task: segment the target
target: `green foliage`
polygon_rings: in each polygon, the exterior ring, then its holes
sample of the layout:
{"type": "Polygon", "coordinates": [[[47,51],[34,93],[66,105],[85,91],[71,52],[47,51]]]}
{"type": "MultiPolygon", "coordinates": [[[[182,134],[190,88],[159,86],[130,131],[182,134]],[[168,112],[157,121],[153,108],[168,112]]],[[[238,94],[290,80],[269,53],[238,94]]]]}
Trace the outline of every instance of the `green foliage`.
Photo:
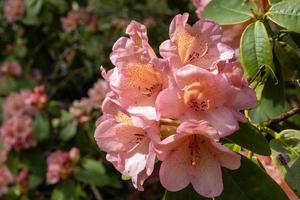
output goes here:
{"type": "Polygon", "coordinates": [[[33,129],[35,134],[40,142],[42,142],[48,139],[50,135],[50,126],[48,118],[42,115],[44,114],[37,112],[35,118],[34,123],[34,127],[33,129]]]}
{"type": "Polygon", "coordinates": [[[300,196],[300,184],[299,180],[300,178],[299,174],[300,168],[300,130],[287,129],[280,133],[281,137],[278,139],[274,139],[270,141],[270,145],[272,149],[272,153],[273,163],[280,171],[281,175],[296,193],[300,196]]]}
{"type": "Polygon", "coordinates": [[[237,24],[248,20],[254,17],[251,11],[251,9],[255,9],[256,5],[252,2],[251,1],[237,0],[212,0],[205,8],[203,15],[204,17],[215,21],[222,25],[237,24]]]}
{"type": "Polygon", "coordinates": [[[265,155],[267,156],[271,154],[270,148],[266,139],[258,129],[252,125],[248,123],[244,123],[246,124],[240,124],[240,129],[235,133],[225,138],[229,140],[229,141],[239,145],[253,152],[261,155],[265,155]]]}
{"type": "Polygon", "coordinates": [[[272,47],[265,27],[263,23],[258,21],[249,25],[244,32],[241,39],[240,48],[240,61],[246,72],[249,76],[253,77],[261,66],[265,65],[268,69],[273,67],[272,47]]]}
{"type": "Polygon", "coordinates": [[[298,0],[286,0],[280,2],[273,5],[272,6],[267,14],[266,14],[268,18],[277,24],[287,29],[287,30],[296,32],[300,33],[300,1],[298,0]]]}

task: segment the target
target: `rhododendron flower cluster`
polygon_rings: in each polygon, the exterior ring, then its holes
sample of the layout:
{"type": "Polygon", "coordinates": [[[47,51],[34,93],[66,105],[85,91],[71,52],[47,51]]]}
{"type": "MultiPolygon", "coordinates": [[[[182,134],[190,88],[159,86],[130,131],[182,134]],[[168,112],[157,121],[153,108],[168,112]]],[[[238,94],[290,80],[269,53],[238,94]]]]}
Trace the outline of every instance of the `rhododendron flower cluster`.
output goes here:
{"type": "Polygon", "coordinates": [[[68,152],[66,152],[58,150],[50,154],[47,159],[47,166],[48,164],[47,171],[47,182],[50,184],[55,184],[59,182],[60,180],[64,180],[71,176],[73,174],[74,170],[74,166],[79,160],[80,154],[79,149],[74,147],[68,152]]]}
{"type": "Polygon", "coordinates": [[[25,10],[25,7],[24,0],[6,0],[4,6],[4,15],[7,22],[12,23],[18,20],[22,17],[25,10]]]}
{"type": "Polygon", "coordinates": [[[86,123],[89,119],[89,115],[93,108],[94,109],[99,109],[99,108],[103,101],[107,92],[109,91],[109,87],[106,81],[99,79],[94,85],[93,87],[89,89],[87,98],[83,98],[74,101],[68,111],[74,115],[74,123],[79,124],[86,123]]]}
{"type": "Polygon", "coordinates": [[[186,187],[191,183],[195,190],[200,194],[207,197],[219,196],[223,189],[221,166],[230,169],[237,169],[240,165],[240,156],[219,143],[220,139],[233,133],[239,129],[239,122],[247,122],[247,118],[239,111],[255,107],[256,103],[256,97],[254,92],[248,85],[247,81],[243,76],[243,71],[239,63],[235,61],[234,50],[222,42],[223,33],[221,27],[211,21],[205,20],[199,20],[192,26],[187,24],[188,14],[176,15],[171,23],[169,32],[170,38],[161,44],[160,49],[161,58],[157,57],[148,42],[147,30],[145,26],[133,20],[125,30],[129,37],[122,37],[114,44],[110,58],[115,68],[102,74],[108,82],[112,91],[107,94],[102,106],[103,115],[98,120],[95,135],[96,142],[101,149],[107,152],[107,158],[123,175],[131,177],[134,186],[143,191],[143,182],[151,175],[156,159],[162,161],[159,174],[162,185],[169,191],[178,191],[186,187]]]}
{"type": "Polygon", "coordinates": [[[22,73],[22,69],[19,63],[15,61],[7,61],[9,62],[4,62],[1,67],[0,72],[6,75],[15,76],[17,77],[21,75],[22,73]]]}

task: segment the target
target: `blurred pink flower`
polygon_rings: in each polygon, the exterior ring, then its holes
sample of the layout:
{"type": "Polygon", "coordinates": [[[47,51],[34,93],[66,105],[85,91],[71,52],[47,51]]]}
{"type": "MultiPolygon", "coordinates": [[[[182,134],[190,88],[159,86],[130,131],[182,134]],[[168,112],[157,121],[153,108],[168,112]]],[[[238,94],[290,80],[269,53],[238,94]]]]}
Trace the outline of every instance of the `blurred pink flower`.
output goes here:
{"type": "Polygon", "coordinates": [[[25,102],[25,100],[29,95],[32,92],[29,90],[23,90],[19,93],[10,93],[10,95],[4,99],[3,106],[3,114],[4,120],[7,120],[13,117],[25,114],[28,115],[33,115],[35,109],[25,102]]]}
{"type": "Polygon", "coordinates": [[[91,32],[95,32],[97,30],[98,26],[97,16],[94,14],[85,10],[72,10],[70,11],[69,11],[66,17],[61,18],[62,27],[64,31],[69,32],[73,31],[74,30],[80,25],[87,26],[87,27],[91,32]]]}
{"type": "MultiPolygon", "coordinates": [[[[1,133],[0,136],[0,165],[4,163],[7,159],[8,153],[10,150],[10,148],[7,144],[3,143],[3,139],[1,133]]],[[[1,127],[0,129],[0,134],[1,132],[1,127]]]]}
{"type": "Polygon", "coordinates": [[[196,13],[198,17],[198,18],[202,18],[202,13],[204,9],[207,5],[208,4],[212,1],[210,0],[192,0],[193,3],[196,8],[197,8],[196,13]]]}
{"type": "Polygon", "coordinates": [[[62,27],[64,30],[64,31],[68,32],[72,31],[77,28],[79,18],[78,11],[73,10],[69,12],[68,12],[67,16],[62,18],[61,17],[62,27]]]}
{"type": "Polygon", "coordinates": [[[116,104],[114,99],[107,97],[104,102],[102,110],[104,114],[98,121],[94,137],[100,149],[107,152],[107,160],[113,163],[116,169],[126,176],[130,176],[135,187],[142,191],[143,189],[142,185],[144,181],[152,172],[154,167],[155,157],[153,146],[154,141],[159,142],[159,132],[157,124],[155,121],[150,121],[139,117],[131,116],[124,110],[120,106],[116,104]]]}
{"type": "Polygon", "coordinates": [[[4,15],[7,22],[12,23],[16,21],[21,19],[25,10],[24,0],[6,0],[4,6],[4,15]]]}
{"type": "Polygon", "coordinates": [[[35,135],[33,133],[32,121],[31,117],[24,115],[20,115],[11,118],[3,123],[3,125],[1,128],[1,136],[3,140],[4,145],[6,145],[13,148],[17,151],[28,149],[32,147],[36,146],[37,142],[35,135]]]}
{"type": "Polygon", "coordinates": [[[72,163],[76,164],[80,159],[80,149],[75,147],[74,147],[69,151],[69,155],[71,162],[72,160],[72,163]]]}
{"type": "Polygon", "coordinates": [[[22,72],[22,69],[19,63],[15,61],[8,61],[3,63],[2,62],[2,66],[0,70],[3,74],[13,76],[17,76],[15,77],[21,76],[22,72]]]}
{"type": "Polygon", "coordinates": [[[94,84],[93,88],[89,89],[88,94],[90,101],[94,108],[99,109],[101,106],[107,92],[108,94],[109,90],[110,92],[109,85],[105,80],[100,79],[94,84]]]}
{"type": "Polygon", "coordinates": [[[33,91],[23,92],[23,95],[24,101],[27,105],[31,105],[40,109],[42,109],[45,105],[46,104],[48,99],[47,94],[46,94],[44,85],[40,85],[40,86],[35,87],[33,91]]]}
{"type": "Polygon", "coordinates": [[[0,165],[0,197],[2,197],[6,192],[7,194],[8,189],[8,185],[12,183],[13,183],[13,177],[11,173],[8,168],[4,165],[0,165]]]}
{"type": "Polygon", "coordinates": [[[48,156],[47,161],[47,166],[48,164],[47,171],[47,182],[50,184],[54,184],[58,183],[61,179],[64,180],[71,176],[72,175],[74,170],[73,167],[72,162],[69,155],[69,152],[64,152],[59,150],[54,152],[53,152],[48,156]]]}
{"type": "Polygon", "coordinates": [[[240,156],[236,154],[229,149],[218,143],[214,138],[219,138],[216,130],[209,126],[208,122],[200,121],[189,121],[181,124],[177,130],[177,134],[172,135],[160,142],[156,147],[158,157],[162,162],[159,173],[161,184],[169,191],[178,191],[186,187],[191,183],[195,190],[201,195],[208,197],[215,197],[220,195],[223,190],[223,186],[221,166],[231,169],[237,169],[240,165],[240,156]]]}
{"type": "Polygon", "coordinates": [[[169,33],[170,37],[170,40],[167,40],[160,45],[160,52],[161,56],[169,60],[170,66],[174,69],[180,68],[188,64],[191,64],[202,68],[209,69],[213,69],[216,63],[220,61],[225,61],[231,59],[234,55],[234,51],[228,46],[222,43],[221,42],[223,32],[220,26],[215,23],[211,21],[205,20],[199,20],[191,27],[187,22],[188,18],[188,14],[186,13],[182,15],[180,14],[175,16],[170,25],[169,33]]]}
{"type": "Polygon", "coordinates": [[[92,109],[93,104],[92,103],[90,99],[86,98],[81,98],[83,99],[73,101],[73,102],[70,108],[69,107],[69,112],[73,114],[74,116],[74,120],[73,122],[77,124],[83,124],[89,121],[89,115],[92,109]]]}
{"type": "Polygon", "coordinates": [[[18,174],[18,176],[16,178],[16,182],[22,193],[26,193],[28,189],[29,179],[29,173],[28,169],[22,169],[18,174]]]}

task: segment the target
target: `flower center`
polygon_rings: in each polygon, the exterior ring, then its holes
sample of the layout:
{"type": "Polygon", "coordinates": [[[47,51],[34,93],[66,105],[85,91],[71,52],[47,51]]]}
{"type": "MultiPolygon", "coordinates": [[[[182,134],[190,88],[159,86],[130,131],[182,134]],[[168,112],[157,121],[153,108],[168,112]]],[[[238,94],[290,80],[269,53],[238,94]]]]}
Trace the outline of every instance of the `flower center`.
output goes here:
{"type": "Polygon", "coordinates": [[[198,61],[198,59],[202,57],[207,53],[208,49],[208,44],[206,40],[202,37],[200,33],[194,33],[190,31],[185,29],[182,29],[176,33],[176,42],[178,50],[178,53],[180,57],[182,62],[185,64],[194,63],[198,61]]]}
{"type": "Polygon", "coordinates": [[[204,85],[199,82],[194,82],[196,83],[193,83],[184,87],[184,93],[183,97],[184,99],[184,103],[194,110],[195,111],[204,111],[209,110],[212,106],[213,100],[210,96],[208,90],[204,85]]]}
{"type": "Polygon", "coordinates": [[[148,97],[151,97],[158,94],[158,93],[161,89],[162,85],[161,82],[161,78],[160,74],[156,72],[153,68],[153,65],[149,64],[136,63],[134,64],[128,65],[128,70],[126,74],[126,81],[129,86],[130,87],[139,91],[140,95],[148,97]]]}

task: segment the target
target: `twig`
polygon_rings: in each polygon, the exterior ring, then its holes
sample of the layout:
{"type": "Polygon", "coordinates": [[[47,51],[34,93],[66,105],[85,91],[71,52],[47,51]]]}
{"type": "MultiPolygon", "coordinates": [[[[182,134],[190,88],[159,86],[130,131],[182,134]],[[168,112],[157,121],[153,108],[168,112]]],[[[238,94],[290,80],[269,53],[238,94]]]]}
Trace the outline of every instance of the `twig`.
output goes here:
{"type": "Polygon", "coordinates": [[[271,119],[268,121],[266,123],[267,127],[269,125],[283,121],[295,115],[296,114],[300,113],[300,108],[295,108],[291,109],[291,110],[281,114],[278,116],[272,119],[271,119]]]}
{"type": "Polygon", "coordinates": [[[91,185],[91,189],[94,195],[97,200],[103,200],[103,198],[97,188],[93,185],[91,185]]]}

